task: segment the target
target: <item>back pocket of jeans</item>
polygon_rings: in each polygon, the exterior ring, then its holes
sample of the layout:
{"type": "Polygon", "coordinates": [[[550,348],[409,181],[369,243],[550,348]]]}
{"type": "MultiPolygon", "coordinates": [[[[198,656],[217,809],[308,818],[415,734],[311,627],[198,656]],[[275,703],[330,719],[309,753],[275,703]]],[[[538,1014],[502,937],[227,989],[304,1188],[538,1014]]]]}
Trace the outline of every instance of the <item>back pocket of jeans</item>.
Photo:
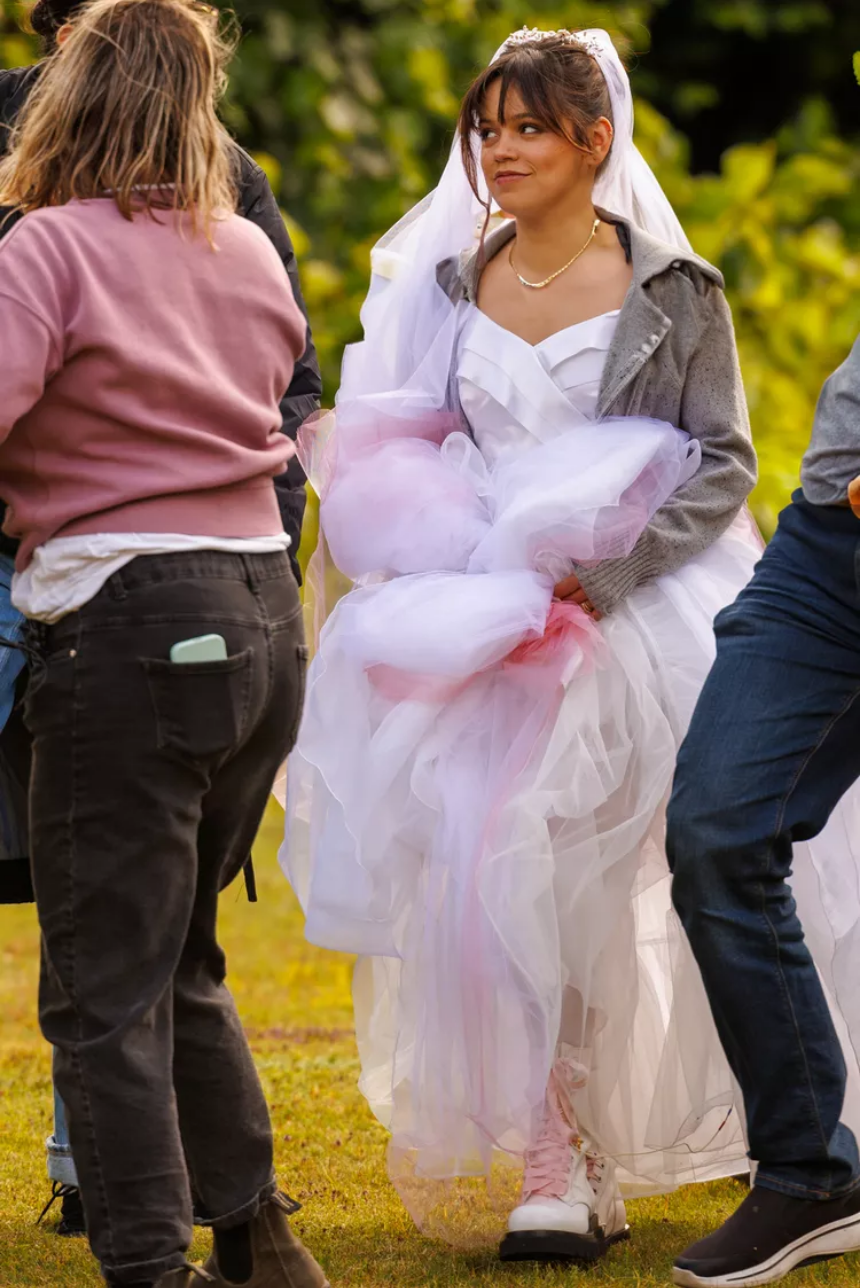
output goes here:
{"type": "Polygon", "coordinates": [[[304,709],[309,661],[309,650],[305,644],[296,645],[296,659],[297,665],[296,688],[295,692],[296,700],[295,716],[291,726],[289,744],[290,752],[294,748],[297,741],[304,709]]]}
{"type": "Polygon", "coordinates": [[[253,649],[249,648],[224,660],[183,664],[161,659],[142,659],[156,719],[157,743],[160,750],[191,759],[205,759],[222,755],[236,748],[242,739],[247,721],[251,690],[253,649]]]}

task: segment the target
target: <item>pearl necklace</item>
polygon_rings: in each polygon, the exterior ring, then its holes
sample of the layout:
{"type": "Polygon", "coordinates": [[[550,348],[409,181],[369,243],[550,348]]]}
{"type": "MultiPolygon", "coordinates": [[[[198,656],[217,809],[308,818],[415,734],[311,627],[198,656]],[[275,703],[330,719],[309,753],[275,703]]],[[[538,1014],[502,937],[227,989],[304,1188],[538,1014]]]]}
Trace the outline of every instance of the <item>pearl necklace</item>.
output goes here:
{"type": "Polygon", "coordinates": [[[589,236],[582,248],[561,268],[541,282],[531,282],[521,276],[515,266],[513,258],[514,242],[512,241],[509,253],[509,263],[515,275],[523,286],[535,290],[542,289],[546,287],[569,269],[585,252],[591,244],[601,224],[600,218],[596,218],[589,236]]]}

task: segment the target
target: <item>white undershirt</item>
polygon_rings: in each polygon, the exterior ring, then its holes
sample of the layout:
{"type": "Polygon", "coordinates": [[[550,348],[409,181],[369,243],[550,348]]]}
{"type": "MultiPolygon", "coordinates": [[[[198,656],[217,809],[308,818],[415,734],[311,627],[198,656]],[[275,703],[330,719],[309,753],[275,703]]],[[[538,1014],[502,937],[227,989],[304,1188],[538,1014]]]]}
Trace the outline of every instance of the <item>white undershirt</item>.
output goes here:
{"type": "Polygon", "coordinates": [[[225,538],[162,533],[155,534],[135,533],[94,534],[68,537],[56,537],[37,547],[27,568],[13,577],[11,592],[12,604],[27,617],[51,624],[88,603],[102,588],[111,575],[139,556],[208,550],[231,553],[260,554],[284,551],[290,546],[290,537],[283,531],[269,536],[246,538],[225,538]]]}

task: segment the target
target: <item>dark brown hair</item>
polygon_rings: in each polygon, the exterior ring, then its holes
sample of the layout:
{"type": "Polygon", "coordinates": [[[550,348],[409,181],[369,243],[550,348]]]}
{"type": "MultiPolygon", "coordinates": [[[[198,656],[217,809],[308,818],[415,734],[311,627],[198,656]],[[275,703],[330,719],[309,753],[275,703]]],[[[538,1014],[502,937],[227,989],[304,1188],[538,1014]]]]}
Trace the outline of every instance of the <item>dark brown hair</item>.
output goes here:
{"type": "Polygon", "coordinates": [[[33,29],[41,38],[44,52],[50,52],[54,47],[57,33],[67,22],[71,21],[83,0],[38,0],[30,13],[30,23],[33,29]]]}
{"type": "Polygon", "coordinates": [[[591,150],[589,130],[602,116],[614,124],[608,86],[596,59],[582,46],[563,36],[511,46],[476,78],[463,100],[458,124],[464,166],[472,189],[479,198],[478,169],[474,153],[472,137],[479,129],[488,89],[500,80],[499,121],[504,125],[507,96],[512,89],[518,91],[527,111],[546,129],[569,140],[573,145],[587,152],[591,150]]]}

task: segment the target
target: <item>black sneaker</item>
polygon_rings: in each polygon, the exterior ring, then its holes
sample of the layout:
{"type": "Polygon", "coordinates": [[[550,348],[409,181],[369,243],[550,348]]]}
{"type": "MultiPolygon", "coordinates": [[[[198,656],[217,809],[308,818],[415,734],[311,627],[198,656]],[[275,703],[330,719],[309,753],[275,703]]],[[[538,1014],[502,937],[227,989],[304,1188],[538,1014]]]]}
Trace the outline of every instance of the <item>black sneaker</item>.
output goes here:
{"type": "Polygon", "coordinates": [[[61,1200],[61,1219],[52,1232],[63,1237],[84,1237],[86,1233],[83,1208],[79,1188],[53,1181],[51,1196],[38,1219],[37,1224],[41,1224],[47,1214],[57,1201],[61,1200]]]}
{"type": "Polygon", "coordinates": [[[714,1233],[690,1247],[675,1261],[672,1281],[683,1288],[750,1288],[778,1281],[795,1268],[836,1257],[860,1249],[860,1187],[845,1196],[828,1200],[809,1200],[790,1197],[756,1185],[734,1214],[714,1233]]]}

